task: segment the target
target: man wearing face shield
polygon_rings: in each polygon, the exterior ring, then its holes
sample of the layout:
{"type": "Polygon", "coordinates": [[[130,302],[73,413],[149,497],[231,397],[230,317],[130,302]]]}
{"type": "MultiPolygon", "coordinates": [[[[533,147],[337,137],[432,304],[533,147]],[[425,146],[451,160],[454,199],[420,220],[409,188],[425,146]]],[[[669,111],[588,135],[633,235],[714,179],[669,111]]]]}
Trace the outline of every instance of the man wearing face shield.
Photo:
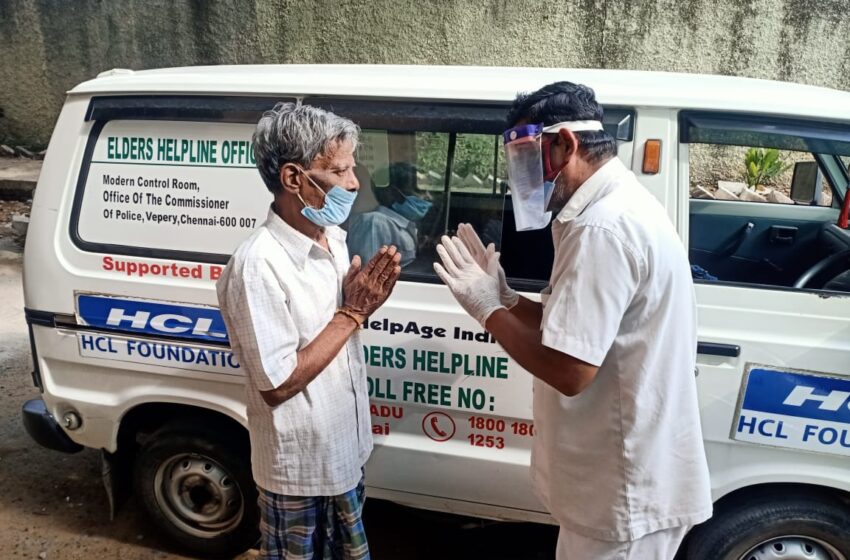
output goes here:
{"type": "Polygon", "coordinates": [[[560,81],[514,100],[504,138],[512,200],[518,229],[541,229],[551,221],[555,256],[550,282],[539,303],[520,296],[508,286],[493,245],[485,248],[470,225],[461,224],[458,238],[444,237],[437,249],[443,263],[434,267],[461,305],[497,339],[511,357],[535,377],[533,404],[535,428],[531,473],[536,492],[561,527],[557,549],[558,560],[671,560],[689,528],[709,518],[712,510],[708,472],[702,439],[695,382],[696,336],[696,306],[687,255],[664,209],[617,157],[616,142],[601,128],[602,110],[589,87],[560,81]]]}
{"type": "Polygon", "coordinates": [[[363,466],[373,449],[366,374],[358,328],[389,296],[400,272],[399,255],[394,247],[381,247],[365,267],[357,255],[349,260],[344,231],[338,226],[347,219],[359,185],[354,173],[354,156],[359,130],[353,122],[312,106],[280,103],[261,117],[253,137],[254,153],[262,179],[274,197],[266,222],[236,250],[217,284],[218,299],[234,353],[246,373],[246,395],[253,476],[258,487],[261,522],[261,558],[368,559],[369,551],[361,519],[364,496],[363,466]]]}
{"type": "Polygon", "coordinates": [[[348,230],[348,243],[351,254],[371,255],[383,245],[393,244],[401,255],[400,265],[404,268],[416,259],[418,244],[418,227],[432,206],[428,193],[417,188],[416,168],[407,162],[396,162],[389,166],[389,185],[385,187],[374,187],[373,192],[380,205],[376,210],[355,215],[351,218],[348,230]]]}

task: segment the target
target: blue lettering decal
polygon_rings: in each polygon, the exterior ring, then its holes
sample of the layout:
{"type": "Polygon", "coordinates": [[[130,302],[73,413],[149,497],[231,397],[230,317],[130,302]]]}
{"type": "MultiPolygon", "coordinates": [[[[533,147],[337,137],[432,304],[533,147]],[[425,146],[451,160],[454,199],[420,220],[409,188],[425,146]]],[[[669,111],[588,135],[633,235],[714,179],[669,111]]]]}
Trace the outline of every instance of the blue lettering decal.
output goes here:
{"type": "Polygon", "coordinates": [[[80,339],[81,343],[82,350],[94,350],[94,337],[90,335],[82,335],[80,339]]]}
{"type": "Polygon", "coordinates": [[[768,437],[773,437],[772,433],[766,431],[765,427],[769,424],[772,424],[776,421],[768,419],[766,420],[762,420],[758,425],[758,431],[760,435],[768,437]]]}
{"type": "Polygon", "coordinates": [[[818,439],[821,444],[826,445],[831,445],[837,441],[838,437],[838,432],[834,428],[826,427],[822,428],[818,434],[818,439]]]}
{"type": "Polygon", "coordinates": [[[757,368],[751,370],[748,377],[741,411],[760,412],[850,424],[850,379],[846,379],[757,368]]]}
{"type": "Polygon", "coordinates": [[[85,324],[99,328],[123,332],[142,333],[166,337],[222,343],[228,343],[226,328],[219,309],[207,307],[143,301],[95,295],[81,294],[77,297],[79,314],[85,324]]]}
{"type": "Polygon", "coordinates": [[[807,424],[804,429],[802,440],[803,442],[807,442],[811,436],[815,435],[817,430],[818,426],[809,424],[807,424]]]}
{"type": "Polygon", "coordinates": [[[207,359],[206,352],[202,350],[198,352],[197,359],[196,363],[200,364],[202,363],[206,365],[209,365],[209,360],[207,359]]]}
{"type": "Polygon", "coordinates": [[[738,427],[737,431],[740,433],[747,427],[748,433],[753,434],[756,426],[756,418],[748,419],[745,415],[741,415],[739,419],[738,427]]]}

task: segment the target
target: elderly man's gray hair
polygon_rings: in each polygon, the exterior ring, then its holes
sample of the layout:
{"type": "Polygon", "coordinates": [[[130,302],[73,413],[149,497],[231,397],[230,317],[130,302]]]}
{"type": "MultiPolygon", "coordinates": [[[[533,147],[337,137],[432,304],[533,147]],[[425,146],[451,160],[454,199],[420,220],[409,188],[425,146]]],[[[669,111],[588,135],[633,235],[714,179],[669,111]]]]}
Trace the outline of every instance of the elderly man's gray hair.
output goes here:
{"type": "Polygon", "coordinates": [[[279,102],[272,109],[265,112],[258,123],[252,139],[256,164],[265,184],[271,192],[279,192],[281,188],[279,172],[282,166],[287,163],[295,163],[306,169],[316,157],[327,152],[338,142],[349,142],[356,148],[359,135],[359,127],[350,120],[316,107],[288,102],[279,102]]]}

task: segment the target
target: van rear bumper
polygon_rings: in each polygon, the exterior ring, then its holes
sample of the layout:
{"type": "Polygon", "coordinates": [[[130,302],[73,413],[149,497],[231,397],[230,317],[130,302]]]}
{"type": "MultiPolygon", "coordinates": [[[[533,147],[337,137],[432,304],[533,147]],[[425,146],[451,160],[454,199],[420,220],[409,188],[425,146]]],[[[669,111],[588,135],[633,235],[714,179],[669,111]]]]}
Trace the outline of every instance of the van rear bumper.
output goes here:
{"type": "Polygon", "coordinates": [[[82,446],[72,441],[59,425],[47,409],[45,402],[40,398],[27,401],[22,408],[22,418],[24,426],[27,432],[34,441],[46,448],[67,453],[76,453],[83,449],[82,446]]]}

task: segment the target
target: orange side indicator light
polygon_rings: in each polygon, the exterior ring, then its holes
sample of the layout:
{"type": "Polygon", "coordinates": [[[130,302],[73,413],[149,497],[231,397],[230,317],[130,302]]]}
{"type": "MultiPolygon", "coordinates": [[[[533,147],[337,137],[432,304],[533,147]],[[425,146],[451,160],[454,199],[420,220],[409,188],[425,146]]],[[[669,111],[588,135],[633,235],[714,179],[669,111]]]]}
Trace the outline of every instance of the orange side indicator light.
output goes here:
{"type": "Polygon", "coordinates": [[[642,169],[643,174],[658,174],[660,171],[661,145],[661,139],[650,139],[645,142],[642,169]]]}

